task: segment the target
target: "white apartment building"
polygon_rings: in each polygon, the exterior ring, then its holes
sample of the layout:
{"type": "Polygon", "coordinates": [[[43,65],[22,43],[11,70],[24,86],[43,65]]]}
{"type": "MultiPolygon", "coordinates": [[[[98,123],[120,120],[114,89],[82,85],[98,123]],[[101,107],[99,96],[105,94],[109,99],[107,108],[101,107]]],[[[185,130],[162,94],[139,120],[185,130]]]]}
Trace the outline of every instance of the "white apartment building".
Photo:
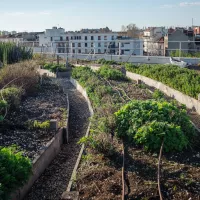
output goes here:
{"type": "Polygon", "coordinates": [[[49,51],[50,48],[52,52],[61,53],[84,54],[102,54],[106,53],[110,54],[131,55],[143,55],[143,40],[136,40],[127,38],[125,39],[118,39],[118,32],[112,32],[108,27],[100,29],[83,29],[79,31],[72,32],[72,31],[65,32],[65,30],[61,28],[53,27],[52,29],[48,29],[43,33],[39,35],[39,46],[42,46],[49,51]]]}

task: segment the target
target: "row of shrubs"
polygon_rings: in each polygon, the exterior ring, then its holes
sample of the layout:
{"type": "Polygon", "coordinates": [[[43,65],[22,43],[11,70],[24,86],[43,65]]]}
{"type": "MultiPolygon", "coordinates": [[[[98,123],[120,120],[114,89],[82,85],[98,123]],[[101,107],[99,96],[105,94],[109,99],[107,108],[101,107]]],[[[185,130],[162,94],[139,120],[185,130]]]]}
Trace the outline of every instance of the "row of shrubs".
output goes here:
{"type": "MultiPolygon", "coordinates": [[[[72,76],[79,81],[82,86],[86,88],[89,97],[95,110],[95,114],[92,120],[92,130],[89,138],[84,138],[80,141],[88,144],[99,151],[106,153],[110,152],[112,146],[109,142],[109,135],[115,133],[116,136],[123,139],[127,139],[132,143],[143,146],[146,150],[157,151],[159,150],[163,139],[165,139],[164,151],[180,151],[188,146],[189,142],[194,135],[195,131],[186,113],[185,108],[178,108],[173,103],[169,103],[163,100],[154,100],[140,101],[134,100],[125,105],[115,92],[111,87],[106,84],[102,79],[98,79],[99,74],[101,77],[101,72],[104,67],[103,67],[96,73],[87,68],[80,67],[73,70],[72,76]]],[[[109,68],[109,74],[113,72],[114,75],[116,69],[109,68]]],[[[156,93],[154,96],[162,99],[162,95],[156,93]]]]}
{"type": "Polygon", "coordinates": [[[29,59],[32,59],[33,55],[32,49],[27,49],[26,47],[22,47],[18,46],[14,43],[12,43],[0,42],[0,63],[1,61],[4,65],[11,64],[21,61],[29,59]]]}
{"type": "Polygon", "coordinates": [[[46,69],[54,73],[56,73],[58,69],[58,72],[62,72],[66,72],[67,70],[66,66],[64,65],[66,64],[58,64],[48,63],[44,65],[44,69],[46,69]]]}
{"type": "Polygon", "coordinates": [[[132,72],[148,77],[161,82],[185,94],[195,98],[197,99],[200,92],[200,75],[196,72],[192,70],[184,68],[181,68],[177,66],[171,65],[141,65],[137,66],[133,64],[126,64],[126,70],[132,72]]]}

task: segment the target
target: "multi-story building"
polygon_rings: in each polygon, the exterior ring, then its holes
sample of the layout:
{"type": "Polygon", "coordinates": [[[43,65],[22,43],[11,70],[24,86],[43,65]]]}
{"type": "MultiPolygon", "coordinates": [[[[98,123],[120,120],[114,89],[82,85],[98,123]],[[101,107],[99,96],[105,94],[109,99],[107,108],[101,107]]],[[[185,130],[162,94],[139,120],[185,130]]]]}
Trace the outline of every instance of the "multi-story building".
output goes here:
{"type": "Polygon", "coordinates": [[[143,37],[142,37],[144,41],[144,54],[147,55],[156,55],[163,56],[164,54],[164,41],[163,37],[166,35],[167,31],[168,30],[164,28],[166,27],[153,27],[146,29],[143,33],[143,37]]]}
{"type": "Polygon", "coordinates": [[[143,55],[143,40],[135,40],[131,38],[118,38],[118,33],[111,31],[108,27],[99,29],[83,29],[79,31],[71,31],[65,32],[65,30],[61,28],[53,27],[52,29],[48,29],[43,33],[39,35],[39,46],[42,46],[48,50],[51,49],[52,52],[64,53],[83,54],[102,54],[106,53],[111,54],[121,54],[119,55],[128,54],[143,55]]]}

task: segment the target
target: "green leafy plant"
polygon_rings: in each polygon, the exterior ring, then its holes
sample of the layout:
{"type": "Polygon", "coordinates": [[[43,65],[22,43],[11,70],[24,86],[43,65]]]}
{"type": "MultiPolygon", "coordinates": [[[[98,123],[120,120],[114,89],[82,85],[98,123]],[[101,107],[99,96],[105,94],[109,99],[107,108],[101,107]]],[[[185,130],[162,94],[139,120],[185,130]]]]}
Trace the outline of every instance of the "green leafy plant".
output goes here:
{"type": "Polygon", "coordinates": [[[164,95],[160,90],[156,89],[153,93],[152,95],[154,99],[160,100],[161,99],[165,96],[164,95]]]}
{"type": "Polygon", "coordinates": [[[11,146],[13,147],[0,147],[0,199],[5,200],[11,199],[10,198],[11,193],[15,191],[17,189],[22,186],[27,182],[29,177],[31,173],[32,166],[29,158],[24,157],[22,152],[18,151],[17,147],[11,146]]]}
{"type": "Polygon", "coordinates": [[[174,105],[165,101],[159,102],[152,100],[146,101],[132,101],[122,107],[119,111],[115,113],[116,119],[117,132],[117,136],[121,138],[128,138],[132,142],[143,145],[145,149],[158,151],[164,138],[165,140],[164,150],[166,151],[181,150],[187,146],[190,140],[194,136],[195,132],[194,128],[191,123],[186,113],[185,109],[179,109],[174,105]]]}
{"type": "Polygon", "coordinates": [[[103,66],[99,69],[97,73],[101,76],[106,79],[115,80],[127,80],[126,76],[120,71],[111,67],[112,66],[105,65],[103,66]]]}
{"type": "Polygon", "coordinates": [[[36,120],[33,122],[33,126],[34,128],[45,129],[49,129],[50,127],[50,121],[49,120],[42,122],[40,122],[36,120]]]}
{"type": "Polygon", "coordinates": [[[6,88],[1,91],[3,97],[7,102],[10,108],[16,108],[20,105],[21,101],[21,97],[23,93],[23,92],[22,88],[12,87],[8,87],[10,88],[6,88]]]}

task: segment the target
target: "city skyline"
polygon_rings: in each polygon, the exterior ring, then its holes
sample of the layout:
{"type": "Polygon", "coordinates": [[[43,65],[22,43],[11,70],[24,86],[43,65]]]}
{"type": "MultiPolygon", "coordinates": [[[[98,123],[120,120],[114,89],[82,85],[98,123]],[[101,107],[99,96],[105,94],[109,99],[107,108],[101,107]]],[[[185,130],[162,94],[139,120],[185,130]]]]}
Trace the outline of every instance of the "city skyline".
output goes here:
{"type": "Polygon", "coordinates": [[[0,13],[0,24],[0,30],[5,30],[10,31],[14,30],[19,31],[43,31],[48,28],[52,28],[52,26],[56,26],[64,28],[66,31],[70,30],[74,31],[84,28],[97,28],[108,27],[114,31],[120,31],[122,25],[127,25],[131,23],[135,24],[140,28],[152,26],[164,26],[168,27],[173,26],[192,26],[192,17],[194,25],[198,25],[200,18],[197,14],[200,7],[200,1],[195,1],[189,0],[186,2],[174,0],[162,1],[158,0],[154,0],[152,4],[149,0],[79,0],[74,1],[70,0],[58,0],[55,2],[45,0],[41,1],[37,0],[28,3],[24,0],[15,1],[13,0],[9,1],[1,0],[0,13]]]}

